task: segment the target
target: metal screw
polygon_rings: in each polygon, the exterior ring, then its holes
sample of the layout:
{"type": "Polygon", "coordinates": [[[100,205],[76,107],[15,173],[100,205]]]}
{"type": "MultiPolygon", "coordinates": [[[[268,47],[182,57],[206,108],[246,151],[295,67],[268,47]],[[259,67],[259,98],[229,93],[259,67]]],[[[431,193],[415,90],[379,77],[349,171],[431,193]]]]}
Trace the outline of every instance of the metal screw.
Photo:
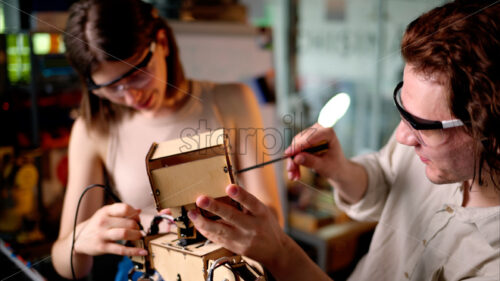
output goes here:
{"type": "Polygon", "coordinates": [[[228,173],[228,167],[226,166],[224,166],[224,172],[227,173],[228,173]]]}
{"type": "Polygon", "coordinates": [[[160,194],[160,190],[158,189],[157,188],[155,192],[158,197],[160,194]]]}

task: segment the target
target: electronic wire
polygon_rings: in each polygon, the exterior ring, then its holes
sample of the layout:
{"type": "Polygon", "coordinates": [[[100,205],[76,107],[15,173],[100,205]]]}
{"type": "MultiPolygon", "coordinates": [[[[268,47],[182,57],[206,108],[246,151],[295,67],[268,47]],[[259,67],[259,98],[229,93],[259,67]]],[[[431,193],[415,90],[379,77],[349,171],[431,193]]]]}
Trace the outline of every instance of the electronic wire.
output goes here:
{"type": "MultiPolygon", "coordinates": [[[[73,280],[76,280],[76,275],[74,269],[73,261],[73,257],[74,247],[76,238],[76,228],[79,209],[82,199],[86,192],[93,188],[98,187],[103,188],[110,197],[116,202],[121,202],[121,201],[115,194],[111,192],[107,186],[100,184],[93,184],[86,187],[80,196],[77,206],[75,214],[73,230],[71,247],[70,262],[71,269],[72,275],[73,280]]],[[[142,226],[139,224],[141,228],[142,230],[142,226]]]]}

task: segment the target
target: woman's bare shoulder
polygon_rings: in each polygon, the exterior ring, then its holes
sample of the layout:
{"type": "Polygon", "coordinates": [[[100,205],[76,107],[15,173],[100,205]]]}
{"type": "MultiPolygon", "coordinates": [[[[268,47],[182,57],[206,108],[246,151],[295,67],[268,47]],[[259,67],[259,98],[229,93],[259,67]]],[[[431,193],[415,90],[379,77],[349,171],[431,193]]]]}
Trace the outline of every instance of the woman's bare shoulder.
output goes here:
{"type": "Polygon", "coordinates": [[[223,84],[215,84],[213,90],[213,94],[218,106],[223,107],[228,110],[240,112],[247,112],[252,110],[257,105],[257,101],[253,92],[250,87],[244,84],[240,83],[227,83],[223,84]]]}
{"type": "Polygon", "coordinates": [[[70,151],[77,151],[82,150],[91,155],[98,156],[102,159],[105,159],[106,151],[107,151],[108,135],[101,133],[96,130],[91,130],[86,124],[82,117],[78,117],[75,121],[72,128],[70,139],[70,151]]]}

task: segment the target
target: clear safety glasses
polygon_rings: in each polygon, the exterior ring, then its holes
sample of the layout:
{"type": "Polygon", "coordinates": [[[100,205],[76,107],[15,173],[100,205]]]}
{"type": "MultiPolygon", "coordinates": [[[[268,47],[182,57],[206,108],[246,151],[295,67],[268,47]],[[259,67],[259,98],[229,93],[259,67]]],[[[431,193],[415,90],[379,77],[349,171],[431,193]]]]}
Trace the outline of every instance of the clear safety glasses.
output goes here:
{"type": "Polygon", "coordinates": [[[89,91],[99,96],[116,99],[123,98],[127,89],[140,89],[147,85],[153,78],[153,74],[149,71],[151,59],[153,57],[156,45],[154,41],[150,45],[148,52],[144,59],[124,74],[113,80],[103,84],[96,84],[93,80],[89,72],[87,75],[87,87],[89,91]]]}
{"type": "Polygon", "coordinates": [[[444,132],[445,129],[463,126],[464,124],[461,120],[457,119],[438,121],[423,119],[413,115],[405,110],[401,98],[401,90],[404,82],[400,82],[396,87],[394,91],[394,101],[403,121],[413,133],[420,144],[427,146],[437,146],[444,143],[446,139],[446,136],[444,132]]]}

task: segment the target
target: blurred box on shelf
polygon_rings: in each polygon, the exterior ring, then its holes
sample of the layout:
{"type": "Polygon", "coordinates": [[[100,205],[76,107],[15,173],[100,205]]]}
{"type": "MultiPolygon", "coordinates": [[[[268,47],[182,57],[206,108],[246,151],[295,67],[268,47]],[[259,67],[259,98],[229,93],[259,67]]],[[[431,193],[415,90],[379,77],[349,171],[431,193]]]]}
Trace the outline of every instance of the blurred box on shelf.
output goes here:
{"type": "Polygon", "coordinates": [[[348,267],[352,262],[356,262],[360,251],[365,251],[368,249],[359,249],[363,246],[360,239],[365,234],[371,235],[377,224],[376,222],[369,222],[349,221],[347,222],[334,224],[322,228],[316,233],[321,240],[325,241],[327,250],[325,268],[326,272],[332,272],[348,267]]]}
{"type": "Polygon", "coordinates": [[[54,205],[59,203],[62,201],[67,183],[68,175],[68,163],[67,148],[64,147],[60,148],[55,148],[45,151],[42,157],[43,174],[42,177],[42,200],[44,207],[50,210],[54,205]]]}
{"type": "Polygon", "coordinates": [[[297,209],[291,209],[288,216],[288,220],[289,226],[303,231],[312,233],[317,231],[320,228],[334,222],[334,215],[331,213],[323,211],[305,211],[297,209]]]}
{"type": "Polygon", "coordinates": [[[184,21],[192,21],[196,20],[201,21],[223,21],[232,22],[247,23],[247,14],[246,7],[243,5],[235,3],[229,3],[225,4],[221,3],[214,4],[202,4],[205,2],[201,2],[194,5],[188,5],[181,8],[180,13],[180,19],[184,21]]]}
{"type": "Polygon", "coordinates": [[[65,11],[37,11],[32,14],[31,21],[31,26],[33,31],[42,32],[59,32],[65,29],[66,24],[69,13],[65,11]]]}
{"type": "Polygon", "coordinates": [[[0,147],[0,153],[1,157],[0,166],[1,175],[0,196],[0,232],[2,236],[19,243],[27,243],[43,239],[43,234],[38,230],[37,222],[40,218],[40,213],[38,212],[39,178],[39,170],[37,162],[40,157],[40,149],[35,149],[17,152],[12,147],[0,147]]]}

